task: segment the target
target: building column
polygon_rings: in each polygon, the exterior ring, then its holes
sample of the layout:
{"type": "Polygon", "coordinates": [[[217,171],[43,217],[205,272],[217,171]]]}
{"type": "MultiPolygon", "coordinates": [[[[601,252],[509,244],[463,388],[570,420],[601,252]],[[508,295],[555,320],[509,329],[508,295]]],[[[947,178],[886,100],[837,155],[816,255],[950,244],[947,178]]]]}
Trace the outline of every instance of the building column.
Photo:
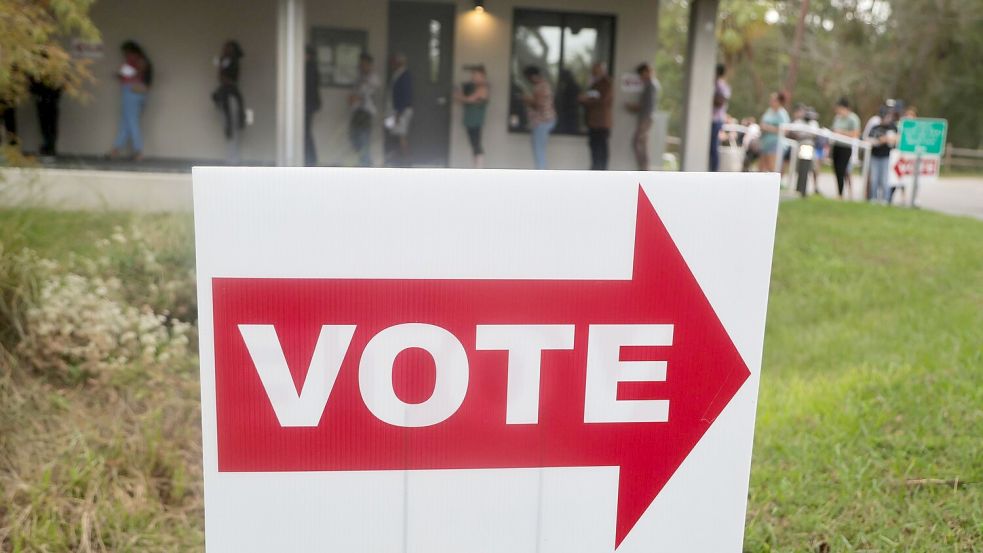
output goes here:
{"type": "Polygon", "coordinates": [[[277,59],[276,162],[278,166],[304,166],[304,63],[305,31],[304,0],[278,0],[277,37],[277,59]]]}
{"type": "Polygon", "coordinates": [[[709,167],[709,153],[716,58],[716,40],[715,31],[719,0],[692,0],[690,7],[685,73],[684,104],[681,143],[681,170],[686,171],[707,171],[709,167]]]}

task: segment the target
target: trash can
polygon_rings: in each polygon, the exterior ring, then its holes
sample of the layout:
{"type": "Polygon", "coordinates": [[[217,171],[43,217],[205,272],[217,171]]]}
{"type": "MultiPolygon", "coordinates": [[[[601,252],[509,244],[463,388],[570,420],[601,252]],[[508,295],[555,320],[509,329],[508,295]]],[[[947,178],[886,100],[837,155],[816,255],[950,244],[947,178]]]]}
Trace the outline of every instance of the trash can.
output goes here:
{"type": "Polygon", "coordinates": [[[745,153],[742,147],[735,145],[721,145],[719,148],[720,163],[719,170],[722,172],[741,172],[743,168],[744,155],[745,153]]]}

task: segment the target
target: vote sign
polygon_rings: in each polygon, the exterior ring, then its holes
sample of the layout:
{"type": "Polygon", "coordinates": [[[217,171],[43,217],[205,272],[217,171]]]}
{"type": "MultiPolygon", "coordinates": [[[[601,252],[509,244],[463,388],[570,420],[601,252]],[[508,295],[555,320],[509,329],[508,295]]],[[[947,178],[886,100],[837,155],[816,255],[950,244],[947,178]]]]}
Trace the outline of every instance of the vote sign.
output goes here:
{"type": "Polygon", "coordinates": [[[727,175],[672,175],[667,185],[646,173],[396,170],[196,169],[194,176],[200,307],[207,548],[222,551],[639,551],[656,546],[740,550],[778,181],[766,175],[740,176],[746,190],[736,195],[727,175]],[[680,542],[679,530],[717,531],[717,537],[680,542]],[[715,497],[716,504],[698,504],[700,495],[715,497]],[[688,459],[702,445],[700,459],[688,459]]]}

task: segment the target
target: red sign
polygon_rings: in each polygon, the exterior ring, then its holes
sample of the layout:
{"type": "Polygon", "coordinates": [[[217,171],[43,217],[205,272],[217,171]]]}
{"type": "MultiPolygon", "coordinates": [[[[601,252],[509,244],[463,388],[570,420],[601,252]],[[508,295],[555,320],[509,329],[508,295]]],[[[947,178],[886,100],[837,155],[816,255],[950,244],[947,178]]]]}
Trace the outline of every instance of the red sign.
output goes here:
{"type": "MultiPolygon", "coordinates": [[[[899,179],[908,176],[914,175],[915,169],[915,156],[901,155],[893,165],[892,170],[899,179]]],[[[940,161],[938,157],[925,156],[921,159],[920,166],[920,175],[925,176],[934,176],[938,174],[940,161]]]]}
{"type": "Polygon", "coordinates": [[[620,466],[616,545],[622,540],[750,375],[749,371],[647,197],[639,192],[632,280],[464,280],[213,278],[213,293],[218,466],[219,472],[355,471],[605,466],[620,466]]]}

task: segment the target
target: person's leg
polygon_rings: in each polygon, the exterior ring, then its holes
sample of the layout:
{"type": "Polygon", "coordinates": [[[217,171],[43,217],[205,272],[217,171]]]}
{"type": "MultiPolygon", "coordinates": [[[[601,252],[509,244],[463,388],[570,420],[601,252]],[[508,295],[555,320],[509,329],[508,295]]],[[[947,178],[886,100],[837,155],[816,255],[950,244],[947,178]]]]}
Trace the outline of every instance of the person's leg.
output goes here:
{"type": "Polygon", "coordinates": [[[51,136],[50,117],[51,117],[50,102],[44,98],[38,97],[35,103],[38,116],[39,129],[41,136],[41,144],[39,148],[39,154],[43,156],[50,155],[51,144],[52,140],[51,136]]]}
{"type": "Polygon", "coordinates": [[[534,162],[535,169],[546,169],[546,144],[548,133],[548,126],[544,123],[540,123],[533,126],[531,130],[531,138],[534,162]]]}
{"type": "Polygon", "coordinates": [[[758,172],[770,172],[774,171],[774,167],[775,157],[773,153],[767,152],[762,152],[757,160],[758,172]]]}
{"type": "Polygon", "coordinates": [[[370,118],[369,122],[360,129],[360,147],[359,151],[360,155],[360,165],[363,167],[372,167],[371,148],[371,136],[372,122],[370,118]]]}
{"type": "Polygon", "coordinates": [[[872,198],[875,200],[882,200],[887,203],[889,199],[888,183],[887,183],[889,163],[889,157],[872,157],[871,169],[872,187],[872,198]]]}
{"type": "Polygon", "coordinates": [[[16,112],[14,107],[0,106],[0,110],[3,114],[3,123],[4,129],[10,140],[13,140],[17,133],[16,112]]]}
{"type": "Polygon", "coordinates": [[[838,197],[843,197],[846,174],[851,150],[845,147],[837,145],[832,148],[832,157],[834,168],[834,172],[836,176],[838,197]]]}
{"type": "Polygon", "coordinates": [[[111,155],[118,155],[120,151],[124,149],[130,140],[130,128],[128,122],[129,115],[128,112],[130,100],[129,97],[131,93],[128,86],[123,86],[121,89],[120,112],[117,135],[114,141],[111,155]]]}
{"type": "Polygon", "coordinates": [[[306,113],[304,119],[304,137],[305,159],[304,161],[306,166],[313,166],[317,164],[317,157],[316,146],[314,142],[312,130],[312,123],[313,113],[306,113]]]}
{"type": "Polygon", "coordinates": [[[481,127],[467,127],[466,130],[472,151],[474,168],[483,168],[483,150],[481,142],[481,127]]]}
{"type": "Polygon", "coordinates": [[[650,120],[638,122],[633,139],[633,143],[637,166],[639,171],[646,171],[650,170],[649,150],[648,143],[651,124],[650,120]]]}
{"type": "Polygon", "coordinates": [[[143,151],[142,132],[141,134],[140,122],[145,96],[144,94],[130,92],[130,96],[129,105],[127,109],[128,117],[127,116],[131,144],[133,150],[132,154],[135,159],[142,158],[143,151]]]}
{"type": "Polygon", "coordinates": [[[710,171],[715,172],[719,170],[719,134],[722,127],[722,122],[713,121],[711,126],[710,149],[710,171]]]}
{"type": "Polygon", "coordinates": [[[404,134],[399,136],[399,148],[400,166],[406,167],[410,166],[409,150],[409,146],[408,139],[407,135],[404,134]]]}
{"type": "Polygon", "coordinates": [[[610,129],[600,129],[600,170],[607,170],[609,165],[609,149],[610,129]]]}
{"type": "Polygon", "coordinates": [[[229,95],[228,102],[228,118],[227,122],[229,131],[226,142],[226,162],[231,165],[237,165],[241,163],[240,152],[240,134],[241,130],[238,123],[238,119],[236,115],[240,112],[239,99],[236,95],[229,95]]]}
{"type": "Polygon", "coordinates": [[[588,143],[591,161],[590,170],[600,170],[601,168],[602,160],[601,129],[588,128],[588,143]]]}

